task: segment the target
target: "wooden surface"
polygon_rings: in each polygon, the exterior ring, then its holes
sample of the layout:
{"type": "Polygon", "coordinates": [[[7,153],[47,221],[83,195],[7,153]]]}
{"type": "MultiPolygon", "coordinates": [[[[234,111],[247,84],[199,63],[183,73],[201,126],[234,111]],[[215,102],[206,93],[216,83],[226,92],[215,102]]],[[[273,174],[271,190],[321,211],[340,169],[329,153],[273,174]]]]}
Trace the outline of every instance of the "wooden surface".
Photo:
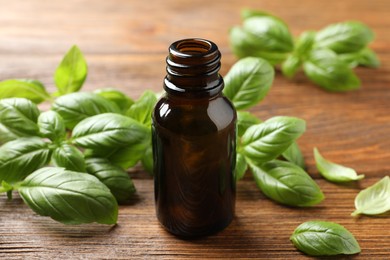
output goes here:
{"type": "Polygon", "coordinates": [[[354,208],[354,199],[359,190],[372,184],[390,172],[390,0],[368,0],[286,1],[282,0],[234,1],[181,1],[79,0],[55,1],[33,0],[0,0],[0,80],[11,78],[34,78],[40,80],[53,90],[52,74],[61,57],[71,45],[77,44],[83,51],[89,64],[89,75],[84,90],[110,86],[119,88],[136,99],[146,88],[160,92],[165,71],[165,58],[169,44],[178,39],[189,37],[203,37],[218,43],[223,55],[222,76],[236,60],[228,48],[228,28],[240,22],[239,13],[241,7],[251,7],[270,11],[286,20],[295,36],[307,29],[318,29],[330,23],[352,19],[361,20],[373,28],[377,37],[372,45],[382,61],[382,66],[379,70],[357,69],[363,84],[361,90],[343,94],[327,93],[316,87],[301,75],[290,81],[277,74],[273,87],[266,99],[251,111],[263,119],[278,115],[297,116],[307,120],[308,130],[299,141],[306,159],[308,170],[324,191],[326,198],[321,204],[312,208],[299,209],[285,207],[272,202],[263,196],[250,177],[238,183],[236,217],[228,228],[216,235],[196,240],[182,241],[165,232],[159,225],[155,216],[153,196],[153,181],[139,167],[130,171],[138,191],[131,205],[120,206],[118,225],[113,227],[100,225],[66,226],[36,215],[17,196],[12,202],[0,195],[0,259],[7,259],[59,259],[172,258],[289,258],[298,259],[306,257],[293,247],[288,238],[297,225],[305,221],[316,219],[335,221],[347,227],[356,237],[362,248],[362,253],[351,258],[362,259],[390,259],[390,216],[352,218],[350,214],[354,208]],[[338,185],[327,182],[320,178],[314,165],[312,150],[315,145],[328,159],[347,165],[366,175],[366,179],[349,185],[338,185]]]}

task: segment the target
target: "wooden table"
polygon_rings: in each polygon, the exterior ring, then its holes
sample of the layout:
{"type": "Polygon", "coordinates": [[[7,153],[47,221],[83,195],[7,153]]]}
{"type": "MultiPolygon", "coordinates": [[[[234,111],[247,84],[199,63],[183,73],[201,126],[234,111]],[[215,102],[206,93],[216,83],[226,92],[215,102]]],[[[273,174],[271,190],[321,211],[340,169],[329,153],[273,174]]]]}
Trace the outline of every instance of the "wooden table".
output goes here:
{"type": "Polygon", "coordinates": [[[111,86],[123,90],[135,99],[147,88],[160,92],[165,71],[165,58],[169,44],[178,39],[189,37],[201,37],[216,41],[223,55],[223,76],[236,60],[228,47],[228,31],[231,26],[240,23],[239,12],[242,7],[251,7],[270,11],[286,20],[295,36],[307,29],[319,29],[330,23],[352,19],[357,19],[366,23],[375,31],[377,37],[372,46],[379,55],[382,65],[380,69],[358,69],[357,73],[362,80],[362,89],[348,93],[328,93],[313,85],[301,74],[293,80],[287,80],[278,73],[271,91],[265,100],[251,111],[263,119],[278,115],[297,116],[307,120],[308,130],[299,141],[305,157],[308,171],[322,188],[326,198],[320,205],[310,208],[290,208],[279,205],[265,198],[249,176],[238,183],[236,217],[229,227],[216,235],[196,240],[180,240],[164,231],[156,221],[153,197],[153,180],[138,167],[130,171],[137,188],[137,194],[131,204],[120,207],[118,224],[114,227],[94,224],[81,226],[66,226],[36,215],[17,197],[12,201],[7,201],[4,195],[0,197],[0,259],[26,258],[62,259],[123,258],[250,258],[305,258],[288,240],[296,226],[305,221],[316,219],[335,221],[346,227],[357,237],[363,252],[355,257],[362,259],[390,259],[390,216],[352,218],[350,214],[354,208],[354,199],[358,191],[374,183],[390,173],[390,0],[369,0],[285,1],[281,0],[263,1],[181,1],[69,0],[65,1],[17,0],[0,0],[0,79],[17,78],[34,78],[42,81],[50,90],[54,90],[52,75],[62,56],[72,44],[77,44],[83,51],[89,64],[89,74],[85,90],[111,86]],[[336,185],[322,179],[315,168],[312,152],[314,145],[329,159],[348,166],[367,176],[365,180],[347,185],[336,185]]]}

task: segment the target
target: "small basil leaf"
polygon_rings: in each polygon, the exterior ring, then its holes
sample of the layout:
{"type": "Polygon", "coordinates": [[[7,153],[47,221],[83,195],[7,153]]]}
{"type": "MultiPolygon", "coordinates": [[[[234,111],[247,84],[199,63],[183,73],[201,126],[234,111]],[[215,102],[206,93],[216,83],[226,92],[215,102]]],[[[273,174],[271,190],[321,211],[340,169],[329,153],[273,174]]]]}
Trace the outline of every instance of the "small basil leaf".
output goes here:
{"type": "Polygon", "coordinates": [[[77,93],[73,93],[59,97],[53,104],[52,109],[61,115],[64,120],[66,127],[71,129],[78,123],[84,119],[98,114],[113,112],[114,113],[120,113],[119,108],[115,104],[108,100],[96,94],[90,93],[79,92],[77,93]]]}
{"type": "Polygon", "coordinates": [[[329,181],[334,182],[347,182],[352,181],[359,180],[364,178],[364,175],[357,175],[356,171],[354,169],[350,168],[337,164],[334,163],[325,159],[320,153],[317,148],[314,148],[314,155],[316,163],[316,166],[322,176],[329,181]]]}
{"type": "Polygon", "coordinates": [[[122,112],[124,112],[128,110],[134,103],[134,101],[125,94],[118,90],[110,88],[107,88],[103,89],[98,89],[94,91],[94,93],[99,95],[116,104],[122,112]]]}
{"type": "Polygon", "coordinates": [[[151,124],[152,112],[157,101],[157,98],[155,93],[151,91],[147,91],[127,110],[126,115],[145,125],[150,126],[151,124]]]}
{"type": "Polygon", "coordinates": [[[262,163],[276,158],[282,153],[299,137],[303,134],[306,128],[306,124],[304,120],[298,118],[278,116],[280,117],[274,117],[260,124],[251,126],[245,133],[242,138],[241,142],[243,154],[246,156],[246,159],[257,165],[261,165],[262,163]]]}
{"type": "Polygon", "coordinates": [[[37,169],[47,164],[49,160],[50,156],[50,151],[48,147],[48,143],[37,137],[25,137],[12,141],[8,142],[0,147],[0,181],[4,180],[9,183],[18,182],[37,169]]]}
{"type": "Polygon", "coordinates": [[[95,176],[96,177],[109,188],[111,192],[115,197],[118,203],[123,203],[129,200],[136,191],[135,187],[127,172],[121,168],[110,163],[107,159],[101,158],[90,158],[92,159],[87,159],[86,164],[87,172],[95,176]]]}
{"type": "Polygon", "coordinates": [[[59,147],[55,148],[52,155],[52,161],[55,166],[62,167],[68,170],[80,172],[85,172],[85,162],[83,154],[75,147],[71,145],[64,143],[59,147]]]}
{"type": "Polygon", "coordinates": [[[355,199],[355,204],[356,210],[352,214],[353,217],[359,214],[374,215],[381,214],[386,212],[390,210],[390,179],[388,175],[373,185],[359,192],[355,199]]]}
{"type": "Polygon", "coordinates": [[[261,123],[261,120],[249,112],[245,111],[238,111],[237,114],[237,122],[238,136],[240,137],[244,134],[247,129],[253,125],[261,123]]]}
{"type": "Polygon", "coordinates": [[[302,60],[301,62],[300,58],[295,55],[289,55],[286,60],[282,63],[282,71],[283,75],[289,78],[292,78],[296,73],[301,66],[302,64],[302,60]]]}
{"type": "Polygon", "coordinates": [[[30,100],[35,103],[40,103],[50,98],[50,96],[47,92],[43,84],[38,81],[33,80],[19,79],[11,79],[0,82],[0,99],[17,97],[18,98],[25,98],[30,100]]]}
{"type": "Polygon", "coordinates": [[[44,216],[48,216],[55,220],[65,224],[78,224],[95,222],[103,224],[114,224],[117,222],[118,210],[118,206],[114,197],[106,186],[95,177],[88,174],[70,171],[61,168],[53,167],[49,167],[40,169],[29,176],[19,185],[18,190],[24,202],[38,214],[44,216]]]}
{"type": "Polygon", "coordinates": [[[235,175],[235,177],[236,181],[237,181],[243,178],[247,170],[248,166],[244,155],[240,153],[237,153],[236,158],[235,175]]]}
{"type": "Polygon", "coordinates": [[[374,39],[374,35],[371,29],[363,23],[354,21],[349,21],[345,22],[332,24],[317,32],[315,39],[315,48],[326,48],[332,50],[337,53],[345,53],[354,52],[358,51],[362,49],[369,43],[374,39]]]}
{"type": "Polygon", "coordinates": [[[380,66],[380,62],[377,56],[374,51],[369,48],[365,48],[362,50],[357,52],[341,54],[338,57],[345,62],[348,63],[351,68],[358,66],[358,65],[367,67],[376,68],[380,66]]]}
{"type": "Polygon", "coordinates": [[[146,171],[151,175],[153,176],[154,175],[153,168],[154,170],[154,166],[153,153],[152,144],[149,144],[149,145],[146,149],[144,156],[141,158],[141,162],[144,169],[146,171]]]}
{"type": "Polygon", "coordinates": [[[38,124],[41,135],[50,139],[53,141],[61,140],[65,138],[66,133],[64,120],[62,118],[57,112],[53,111],[47,111],[45,112],[40,114],[38,118],[38,124]]]}
{"type": "Polygon", "coordinates": [[[139,139],[137,142],[127,146],[116,149],[114,152],[107,156],[106,157],[110,162],[123,168],[123,169],[127,169],[134,166],[141,160],[146,156],[144,154],[146,150],[150,145],[150,141],[146,138],[150,138],[148,134],[144,139],[139,139]]]}
{"type": "Polygon", "coordinates": [[[293,233],[290,239],[296,248],[305,253],[312,256],[322,256],[331,255],[348,254],[346,255],[355,254],[361,252],[360,246],[353,235],[344,227],[334,222],[318,221],[308,221],[298,226],[293,233]]]}
{"type": "Polygon", "coordinates": [[[23,98],[11,98],[7,99],[0,99],[0,125],[15,136],[19,137],[24,136],[34,136],[38,135],[39,131],[37,121],[40,112],[37,106],[31,101],[27,99],[23,98]]]}
{"type": "Polygon", "coordinates": [[[225,87],[223,91],[226,97],[230,99],[235,106],[237,110],[246,109],[256,104],[264,98],[268,92],[272,84],[274,77],[274,69],[268,62],[260,58],[249,57],[240,60],[232,66],[232,67],[225,77],[225,87]]]}
{"type": "Polygon", "coordinates": [[[87,118],[80,122],[74,129],[72,133],[73,143],[84,148],[102,150],[109,153],[109,149],[115,149],[123,147],[128,147],[134,144],[138,144],[146,142],[150,139],[149,135],[150,131],[147,127],[142,125],[133,119],[119,114],[107,113],[87,118]]]}
{"type": "Polygon", "coordinates": [[[319,187],[309,175],[301,168],[292,163],[284,161],[274,160],[273,161],[267,162],[259,166],[249,163],[250,168],[252,172],[257,185],[266,196],[271,199],[282,204],[293,206],[306,207],[315,205],[321,202],[325,198],[319,187]]]}
{"type": "Polygon", "coordinates": [[[331,91],[347,91],[356,89],[360,87],[360,81],[351,68],[347,64],[337,57],[335,53],[330,50],[322,49],[324,50],[316,50],[311,53],[309,60],[305,61],[303,65],[305,74],[314,82],[325,89],[331,91]]]}
{"type": "Polygon", "coordinates": [[[82,86],[87,76],[87,72],[88,70],[86,61],[81,51],[77,46],[73,46],[66,54],[57,68],[55,72],[54,79],[56,85],[58,89],[60,94],[66,94],[78,91],[82,86]]]}
{"type": "Polygon", "coordinates": [[[282,154],[283,157],[287,160],[304,169],[305,167],[305,165],[304,158],[300,149],[297,143],[298,142],[293,142],[282,154]]]}
{"type": "Polygon", "coordinates": [[[304,59],[305,59],[306,55],[310,53],[313,47],[315,40],[316,33],[313,31],[304,31],[299,37],[296,42],[294,52],[295,54],[304,59]]]}

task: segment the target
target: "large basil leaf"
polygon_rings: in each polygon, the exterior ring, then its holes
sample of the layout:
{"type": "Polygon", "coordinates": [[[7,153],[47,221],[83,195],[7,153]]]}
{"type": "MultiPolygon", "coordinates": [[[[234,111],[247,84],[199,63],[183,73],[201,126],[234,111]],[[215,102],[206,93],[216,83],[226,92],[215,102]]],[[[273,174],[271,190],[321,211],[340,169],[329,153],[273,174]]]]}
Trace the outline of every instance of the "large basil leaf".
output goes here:
{"type": "Polygon", "coordinates": [[[318,221],[308,221],[298,226],[295,230],[290,238],[292,242],[298,249],[307,254],[313,256],[337,255],[342,254],[356,254],[361,252],[360,246],[353,235],[344,227],[334,222],[318,221]]]}
{"type": "Polygon", "coordinates": [[[315,48],[325,48],[330,49],[337,53],[345,53],[354,52],[358,51],[362,49],[369,43],[374,39],[374,35],[370,28],[364,24],[360,22],[354,21],[349,21],[340,23],[332,24],[317,32],[315,39],[315,48]]]}
{"type": "Polygon", "coordinates": [[[334,182],[347,182],[352,181],[359,180],[364,178],[364,175],[357,175],[356,171],[354,169],[350,168],[337,164],[334,163],[325,159],[320,153],[317,148],[314,148],[314,156],[316,164],[316,166],[322,176],[329,181],[334,182]]]}
{"type": "Polygon", "coordinates": [[[108,100],[96,94],[90,93],[78,92],[80,93],[73,93],[66,95],[57,98],[53,105],[52,109],[61,115],[64,120],[66,126],[71,129],[78,123],[84,119],[98,114],[113,112],[114,113],[120,113],[119,108],[115,104],[108,100]]]}
{"type": "Polygon", "coordinates": [[[88,173],[93,175],[96,177],[109,188],[111,192],[115,197],[118,203],[123,203],[129,200],[136,191],[135,187],[127,172],[118,166],[113,165],[107,159],[101,158],[91,158],[86,160],[86,168],[88,173]]]}
{"type": "Polygon", "coordinates": [[[249,57],[242,59],[235,63],[225,77],[225,87],[223,92],[234,104],[237,110],[245,109],[255,105],[265,97],[271,87],[274,77],[274,69],[268,62],[260,58],[249,57]]]}
{"type": "Polygon", "coordinates": [[[84,148],[92,149],[107,152],[111,149],[117,149],[123,147],[129,147],[136,144],[145,143],[150,139],[149,135],[150,131],[147,127],[139,123],[133,119],[119,114],[106,113],[87,118],[80,122],[74,129],[72,133],[73,143],[84,148]]]}
{"type": "Polygon", "coordinates": [[[390,210],[390,179],[388,175],[373,185],[359,192],[355,199],[355,204],[356,210],[352,214],[353,217],[359,214],[374,215],[381,214],[386,212],[390,210]]]}
{"type": "Polygon", "coordinates": [[[126,115],[145,125],[150,126],[151,124],[152,112],[157,101],[157,98],[155,93],[151,91],[147,91],[127,110],[126,115]]]}
{"type": "Polygon", "coordinates": [[[10,79],[12,80],[7,80],[0,82],[0,99],[17,97],[20,98],[25,98],[30,100],[35,103],[40,103],[50,98],[50,96],[41,82],[33,80],[19,79],[10,79]]]}
{"type": "Polygon", "coordinates": [[[236,181],[237,181],[243,178],[246,172],[248,167],[247,163],[245,159],[245,156],[240,153],[237,153],[236,158],[235,173],[235,177],[236,181]]]}
{"type": "Polygon", "coordinates": [[[55,166],[62,167],[68,170],[80,172],[85,172],[85,162],[83,154],[75,147],[71,145],[64,143],[58,147],[54,149],[52,156],[52,161],[55,166]]]}
{"type": "Polygon", "coordinates": [[[94,93],[99,95],[116,104],[122,112],[126,112],[134,103],[132,99],[122,92],[118,90],[110,88],[105,88],[103,89],[98,89],[94,91],[94,93]]]}
{"type": "Polygon", "coordinates": [[[11,98],[7,99],[0,99],[0,124],[5,128],[15,136],[34,136],[38,135],[39,129],[38,130],[37,120],[40,112],[36,105],[31,101],[27,99],[23,98],[11,98]]]}
{"type": "Polygon", "coordinates": [[[35,137],[26,137],[24,138],[20,138],[16,140],[8,142],[0,147],[0,182],[3,180],[10,183],[18,182],[37,169],[47,164],[49,160],[50,156],[50,151],[48,147],[48,143],[44,142],[42,139],[35,137]]]}
{"type": "Polygon", "coordinates": [[[61,62],[55,71],[54,80],[60,94],[66,94],[78,91],[82,86],[87,76],[88,69],[86,61],[81,51],[77,46],[73,46],[66,54],[61,62]]]}
{"type": "Polygon", "coordinates": [[[304,207],[316,205],[321,202],[325,197],[319,187],[309,175],[301,168],[292,163],[284,161],[274,160],[273,161],[267,162],[259,166],[249,163],[249,165],[255,179],[257,185],[265,195],[273,200],[286,205],[304,207]]]}
{"type": "Polygon", "coordinates": [[[247,129],[253,125],[261,123],[261,120],[249,112],[245,111],[238,111],[237,114],[237,128],[238,136],[240,137],[244,134],[247,129]]]}
{"type": "Polygon", "coordinates": [[[367,67],[376,68],[380,66],[380,62],[379,59],[376,54],[372,49],[368,48],[365,48],[360,51],[356,52],[342,54],[338,55],[339,58],[345,62],[348,63],[351,68],[353,68],[359,65],[367,67]]]}
{"type": "Polygon", "coordinates": [[[304,158],[300,149],[297,143],[298,142],[293,142],[282,154],[283,157],[287,160],[293,163],[302,168],[305,168],[305,165],[304,158]]]}
{"type": "Polygon", "coordinates": [[[37,214],[44,216],[48,216],[57,221],[67,224],[78,224],[95,222],[103,224],[114,224],[117,222],[118,210],[118,206],[114,197],[106,186],[95,177],[85,173],[69,171],[62,168],[52,167],[47,167],[39,170],[27,177],[17,188],[22,198],[28,206],[34,210],[37,214]]]}
{"type": "Polygon", "coordinates": [[[260,165],[264,162],[274,159],[282,153],[299,137],[305,132],[306,124],[304,120],[298,118],[282,116],[277,117],[274,117],[260,124],[251,126],[242,137],[241,143],[242,147],[242,151],[246,158],[256,165],[260,165]]]}
{"type": "Polygon", "coordinates": [[[62,118],[57,112],[53,111],[47,111],[45,112],[40,114],[38,118],[38,124],[41,135],[50,139],[53,141],[59,141],[65,138],[66,134],[65,124],[63,119],[62,118]]]}
{"type": "Polygon", "coordinates": [[[327,90],[334,91],[345,91],[352,90],[356,89],[360,87],[360,81],[351,68],[345,62],[338,58],[336,54],[330,50],[325,49],[321,50],[316,50],[311,53],[309,60],[304,62],[304,71],[307,76],[314,82],[327,90]]]}

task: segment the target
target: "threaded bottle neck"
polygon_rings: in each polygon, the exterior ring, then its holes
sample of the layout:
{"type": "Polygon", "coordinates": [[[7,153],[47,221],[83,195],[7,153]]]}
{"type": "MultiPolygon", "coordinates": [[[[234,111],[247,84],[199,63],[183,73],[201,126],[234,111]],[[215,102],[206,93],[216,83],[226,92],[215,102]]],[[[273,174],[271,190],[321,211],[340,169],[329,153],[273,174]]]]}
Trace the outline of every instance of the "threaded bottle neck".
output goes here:
{"type": "Polygon", "coordinates": [[[212,42],[207,40],[193,38],[195,39],[185,39],[174,42],[169,48],[169,54],[166,59],[167,67],[166,66],[167,75],[164,81],[164,87],[167,92],[171,94],[183,96],[214,96],[223,90],[223,80],[219,73],[221,62],[220,64],[221,55],[216,45],[212,42]]]}

